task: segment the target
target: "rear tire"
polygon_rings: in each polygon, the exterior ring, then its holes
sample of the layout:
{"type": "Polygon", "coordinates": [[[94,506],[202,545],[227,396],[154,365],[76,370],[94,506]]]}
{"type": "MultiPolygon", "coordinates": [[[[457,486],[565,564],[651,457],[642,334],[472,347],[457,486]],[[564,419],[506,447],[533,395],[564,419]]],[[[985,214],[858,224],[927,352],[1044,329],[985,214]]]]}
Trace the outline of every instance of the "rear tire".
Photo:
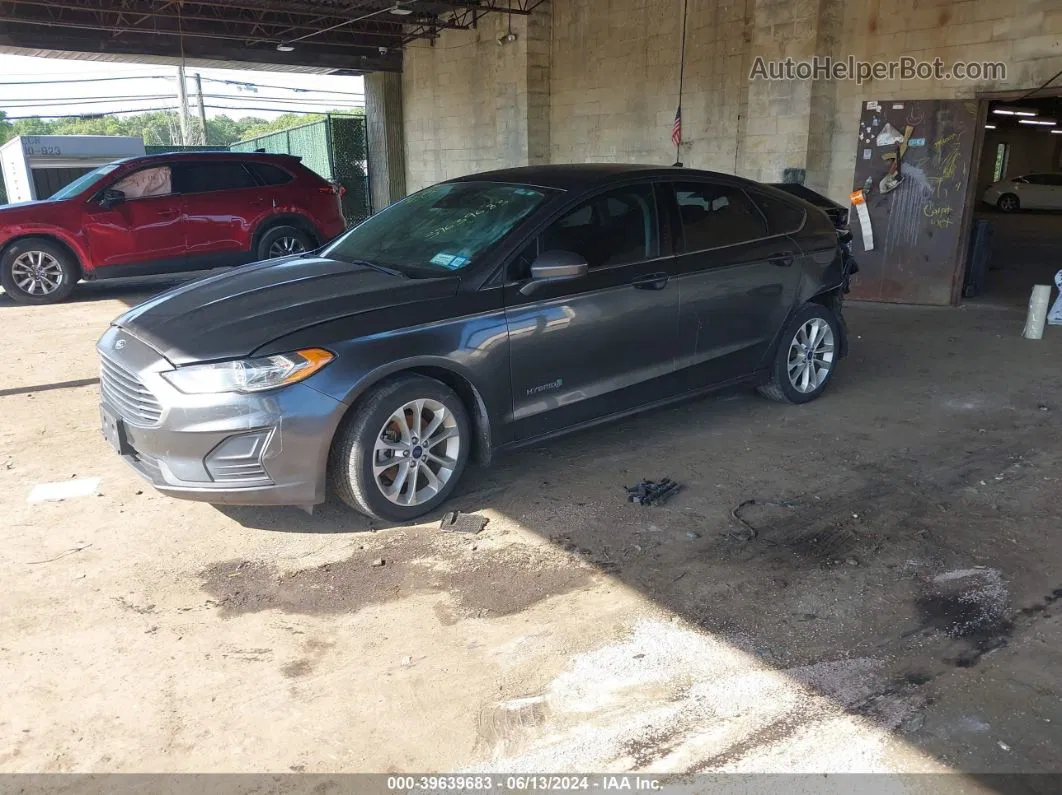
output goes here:
{"type": "Polygon", "coordinates": [[[282,225],[270,228],[262,235],[257,245],[256,254],[258,260],[265,260],[294,255],[313,249],[315,246],[310,236],[304,231],[296,227],[288,225],[282,225]]]}
{"type": "Polygon", "coordinates": [[[1010,213],[1016,212],[1020,210],[1020,201],[1017,195],[1010,193],[1001,195],[997,202],[997,207],[1000,211],[1010,213]]]}
{"type": "Polygon", "coordinates": [[[809,303],[798,311],[785,328],[773,361],[769,381],[758,389],[768,399],[795,404],[807,403],[819,397],[829,384],[838,361],[841,335],[840,324],[835,314],[824,305],[809,303]]]}
{"type": "Polygon", "coordinates": [[[46,238],[26,238],[15,241],[7,247],[0,258],[0,281],[5,291],[15,303],[31,305],[59,303],[69,297],[80,278],[80,271],[77,261],[64,246],[46,238]]]}
{"type": "Polygon", "coordinates": [[[357,511],[372,518],[397,523],[407,522],[432,511],[450,496],[466,466],[471,446],[471,434],[467,411],[458,396],[444,384],[427,377],[409,374],[386,381],[366,394],[343,424],[333,442],[329,463],[329,474],[332,486],[339,498],[357,511]]]}

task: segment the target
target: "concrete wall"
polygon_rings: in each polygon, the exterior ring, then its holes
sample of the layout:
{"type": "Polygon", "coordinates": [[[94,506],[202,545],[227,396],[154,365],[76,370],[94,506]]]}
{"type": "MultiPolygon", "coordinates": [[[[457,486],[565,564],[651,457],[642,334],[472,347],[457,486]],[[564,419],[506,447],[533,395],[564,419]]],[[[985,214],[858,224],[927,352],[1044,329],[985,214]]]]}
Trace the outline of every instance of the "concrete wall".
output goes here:
{"type": "Polygon", "coordinates": [[[403,95],[407,166],[407,188],[410,192],[439,181],[474,172],[547,161],[549,154],[549,121],[550,17],[548,5],[529,17],[514,16],[511,25],[518,39],[500,46],[497,39],[508,32],[508,20],[503,14],[488,14],[480,20],[476,31],[445,31],[433,47],[421,41],[407,47],[404,60],[403,95]]]}
{"type": "MultiPolygon", "coordinates": [[[[767,181],[781,180],[784,168],[806,168],[808,184],[846,202],[852,186],[860,109],[862,100],[973,98],[977,92],[1037,87],[1062,67],[1062,1],[1050,0],[689,0],[681,160],[689,166],[732,172],[767,181]],[[1009,68],[1007,79],[981,83],[950,81],[749,81],[749,72],[755,57],[802,59],[815,54],[871,60],[912,56],[923,59],[1004,61],[1009,68]]],[[[447,31],[432,49],[420,41],[407,50],[403,83],[409,189],[477,170],[540,162],[618,161],[669,164],[676,160],[669,134],[678,99],[681,0],[549,0],[528,19],[513,17],[518,41],[500,47],[495,39],[505,31],[505,15],[487,15],[476,31],[447,31]]]]}

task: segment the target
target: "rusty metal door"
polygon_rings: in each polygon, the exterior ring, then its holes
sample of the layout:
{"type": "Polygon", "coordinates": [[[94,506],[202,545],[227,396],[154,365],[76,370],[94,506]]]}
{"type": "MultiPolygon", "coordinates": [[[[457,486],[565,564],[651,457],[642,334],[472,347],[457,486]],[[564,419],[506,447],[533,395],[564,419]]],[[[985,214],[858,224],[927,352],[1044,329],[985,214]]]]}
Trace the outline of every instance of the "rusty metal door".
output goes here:
{"type": "Polygon", "coordinates": [[[860,120],[853,191],[863,191],[872,240],[864,237],[856,208],[852,212],[853,248],[861,270],[852,283],[850,298],[904,303],[949,305],[959,300],[966,247],[964,237],[969,227],[966,203],[978,122],[978,102],[957,100],[865,101],[860,120]]]}

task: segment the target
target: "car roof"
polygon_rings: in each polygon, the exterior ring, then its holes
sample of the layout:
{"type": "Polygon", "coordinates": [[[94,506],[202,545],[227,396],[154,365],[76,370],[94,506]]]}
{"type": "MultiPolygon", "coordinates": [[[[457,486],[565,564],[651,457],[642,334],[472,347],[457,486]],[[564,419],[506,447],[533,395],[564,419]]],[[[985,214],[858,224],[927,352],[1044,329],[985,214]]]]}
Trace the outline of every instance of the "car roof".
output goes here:
{"type": "Polygon", "coordinates": [[[121,164],[128,164],[133,163],[140,164],[161,161],[171,162],[176,161],[197,161],[217,159],[222,160],[249,160],[299,162],[302,158],[294,155],[252,152],[236,152],[221,150],[206,150],[204,151],[182,151],[155,153],[148,155],[130,157],[113,162],[121,164]]]}
{"type": "Polygon", "coordinates": [[[599,185],[635,177],[649,178],[664,177],[671,179],[694,178],[711,178],[736,183],[759,186],[761,184],[733,175],[695,169],[641,164],[594,164],[545,165],[518,167],[471,174],[454,179],[448,182],[495,182],[526,185],[570,191],[587,189],[599,185]]]}

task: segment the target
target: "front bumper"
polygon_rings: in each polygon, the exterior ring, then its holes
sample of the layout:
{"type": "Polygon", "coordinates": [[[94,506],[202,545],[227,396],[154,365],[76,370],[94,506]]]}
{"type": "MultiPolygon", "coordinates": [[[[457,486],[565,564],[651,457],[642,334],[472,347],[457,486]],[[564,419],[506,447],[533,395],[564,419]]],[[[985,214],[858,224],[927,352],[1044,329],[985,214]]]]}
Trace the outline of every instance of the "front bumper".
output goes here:
{"type": "Polygon", "coordinates": [[[122,328],[110,327],[97,344],[98,354],[106,361],[101,378],[101,409],[109,421],[116,419],[119,451],[125,461],[161,492],[174,497],[231,505],[312,505],[324,501],[327,458],[333,436],[347,406],[303,383],[255,394],[186,395],[169,384],[160,373],[174,368],[158,352],[122,328]]]}

